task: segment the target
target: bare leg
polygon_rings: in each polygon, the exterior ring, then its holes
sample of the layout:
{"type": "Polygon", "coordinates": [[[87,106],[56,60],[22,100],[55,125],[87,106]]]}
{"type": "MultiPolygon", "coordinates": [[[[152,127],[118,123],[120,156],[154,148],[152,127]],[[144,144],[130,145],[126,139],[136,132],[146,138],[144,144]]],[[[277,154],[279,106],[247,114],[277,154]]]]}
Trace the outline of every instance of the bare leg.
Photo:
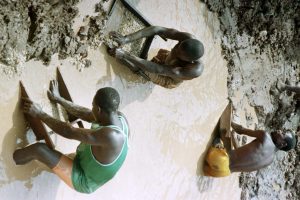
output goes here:
{"type": "Polygon", "coordinates": [[[46,144],[42,143],[36,143],[21,149],[16,150],[13,154],[13,158],[16,164],[19,165],[23,165],[33,160],[37,160],[43,163],[49,167],[51,169],[57,165],[62,155],[63,154],[55,150],[50,149],[46,144]]]}
{"type": "Polygon", "coordinates": [[[128,61],[125,59],[119,59],[120,63],[121,62],[128,67],[131,71],[135,73],[140,70],[140,68],[136,66],[132,63],[128,61]]]}
{"type": "Polygon", "coordinates": [[[64,181],[66,184],[72,188],[74,188],[73,185],[72,180],[72,176],[73,160],[67,156],[63,155],[62,155],[60,160],[58,164],[52,169],[55,174],[60,177],[60,179],[64,181]]]}
{"type": "Polygon", "coordinates": [[[72,181],[71,177],[72,173],[73,160],[59,152],[55,150],[50,149],[46,144],[42,143],[36,143],[21,149],[16,150],[13,154],[13,158],[16,164],[19,165],[23,165],[33,160],[37,160],[43,163],[53,170],[53,172],[59,176],[64,182],[72,188],[73,188],[72,181]]]}

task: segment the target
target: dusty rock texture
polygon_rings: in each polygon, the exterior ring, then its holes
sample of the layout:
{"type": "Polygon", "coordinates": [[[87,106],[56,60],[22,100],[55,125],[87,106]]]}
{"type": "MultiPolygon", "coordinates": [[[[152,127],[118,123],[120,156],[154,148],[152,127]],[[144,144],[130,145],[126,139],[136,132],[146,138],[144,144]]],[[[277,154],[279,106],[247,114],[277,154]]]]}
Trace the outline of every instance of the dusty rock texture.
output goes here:
{"type": "Polygon", "coordinates": [[[78,38],[76,38],[72,28],[72,21],[77,14],[78,10],[75,6],[80,0],[26,0],[22,1],[12,0],[2,0],[0,3],[0,30],[1,34],[0,39],[0,61],[4,64],[11,66],[18,65],[23,60],[27,61],[27,60],[35,58],[43,61],[47,64],[54,53],[59,53],[59,58],[64,58],[78,54],[84,53],[86,50],[82,45],[78,38]]]}
{"type": "Polygon", "coordinates": [[[105,41],[109,42],[109,38],[105,33],[106,26],[108,18],[108,14],[106,9],[104,7],[104,1],[100,1],[99,3],[95,5],[95,12],[99,14],[96,16],[90,17],[89,22],[89,24],[87,28],[87,36],[89,44],[90,45],[95,48],[98,48],[100,44],[104,41],[105,41]]]}
{"type": "MultiPolygon", "coordinates": [[[[94,17],[90,17],[89,27],[88,32],[88,36],[89,44],[94,47],[97,47],[103,42],[108,46],[112,48],[119,45],[110,39],[108,33],[106,33],[107,24],[108,20],[108,12],[105,7],[105,2],[101,1],[95,6],[95,11],[99,14],[94,17]]],[[[119,2],[116,3],[119,5],[115,6],[121,9],[116,9],[111,12],[120,12],[117,16],[121,18],[120,23],[116,31],[122,35],[127,35],[135,32],[144,28],[146,26],[135,16],[123,6],[123,4],[119,2]]],[[[125,51],[129,52],[134,55],[140,56],[143,45],[145,39],[141,39],[128,44],[127,44],[122,47],[125,51]]]]}
{"type": "MultiPolygon", "coordinates": [[[[296,95],[288,92],[280,93],[276,87],[277,80],[295,85],[299,82],[300,68],[299,64],[300,54],[300,2],[297,0],[261,0],[257,1],[251,0],[247,1],[243,0],[202,0],[208,7],[212,11],[217,13],[219,17],[222,34],[222,42],[223,54],[228,62],[229,77],[228,78],[229,98],[233,99],[235,110],[242,109],[243,101],[247,101],[255,109],[258,120],[257,128],[264,129],[268,131],[279,129],[286,129],[299,130],[299,121],[300,111],[299,100],[296,95]]],[[[240,185],[243,190],[241,196],[242,199],[299,199],[300,193],[300,182],[298,178],[300,175],[300,166],[299,162],[300,148],[299,139],[298,141],[297,148],[289,153],[278,152],[272,165],[264,169],[250,173],[242,173],[240,180],[240,185]]],[[[251,122],[251,116],[246,116],[251,122]]]]}
{"type": "MultiPolygon", "coordinates": [[[[145,28],[145,25],[135,16],[130,12],[126,10],[124,10],[123,18],[119,29],[118,32],[122,34],[123,35],[127,35],[133,33],[142,29],[145,28]]],[[[136,56],[140,56],[142,48],[143,48],[143,44],[145,40],[146,39],[140,39],[138,40],[133,42],[129,44],[124,45],[124,50],[127,51],[136,56]]]]}
{"type": "MultiPolygon", "coordinates": [[[[53,54],[58,53],[60,59],[64,59],[68,57],[75,57],[74,63],[80,71],[85,68],[90,66],[91,62],[87,59],[89,47],[97,48],[104,42],[109,45],[114,43],[109,38],[105,31],[108,18],[108,12],[107,8],[108,0],[100,0],[95,6],[95,11],[96,15],[90,16],[86,16],[84,20],[87,25],[80,27],[79,31],[75,33],[72,27],[72,22],[78,13],[77,3],[81,0],[26,0],[22,1],[12,0],[1,0],[0,5],[0,57],[1,71],[9,75],[15,74],[22,70],[22,63],[32,59],[42,60],[45,64],[49,63],[53,54]]],[[[135,17],[127,11],[124,11],[122,23],[118,31],[125,34],[141,29],[142,27],[135,17]]],[[[140,53],[142,40],[123,47],[127,50],[137,55],[140,53]]]]}

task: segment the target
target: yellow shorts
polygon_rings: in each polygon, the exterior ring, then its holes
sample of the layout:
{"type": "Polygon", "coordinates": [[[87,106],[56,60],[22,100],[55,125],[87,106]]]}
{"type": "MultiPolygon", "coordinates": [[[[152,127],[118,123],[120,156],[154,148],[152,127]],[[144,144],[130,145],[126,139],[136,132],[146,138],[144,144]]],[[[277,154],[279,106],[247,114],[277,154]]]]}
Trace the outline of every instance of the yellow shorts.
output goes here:
{"type": "Polygon", "coordinates": [[[229,161],[229,157],[227,153],[225,148],[222,148],[210,147],[206,156],[204,167],[204,175],[207,176],[218,177],[222,177],[230,175],[229,161]]]}

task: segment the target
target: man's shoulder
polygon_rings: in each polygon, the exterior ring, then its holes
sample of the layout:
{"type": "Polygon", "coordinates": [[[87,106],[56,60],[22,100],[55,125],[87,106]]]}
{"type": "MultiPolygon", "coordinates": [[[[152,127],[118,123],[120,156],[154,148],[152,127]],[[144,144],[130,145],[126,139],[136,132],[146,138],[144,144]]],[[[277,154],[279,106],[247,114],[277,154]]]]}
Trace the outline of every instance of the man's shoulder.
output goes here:
{"type": "Polygon", "coordinates": [[[124,118],[125,120],[126,118],[126,117],[121,111],[117,111],[117,112],[119,116],[124,118]]]}
{"type": "Polygon", "coordinates": [[[201,69],[203,71],[204,66],[203,62],[199,59],[200,60],[195,61],[195,64],[197,69],[201,69]]]}
{"type": "Polygon", "coordinates": [[[99,141],[107,143],[112,143],[110,142],[116,141],[114,140],[118,137],[119,131],[120,130],[117,130],[111,127],[107,126],[108,127],[102,127],[101,129],[95,130],[94,134],[93,134],[96,140],[99,141]]]}
{"type": "Polygon", "coordinates": [[[253,136],[251,136],[257,138],[252,142],[263,144],[268,142],[269,140],[268,133],[262,130],[254,130],[253,136]]]}
{"type": "Polygon", "coordinates": [[[274,145],[271,135],[266,131],[261,131],[262,137],[262,142],[267,145],[268,145],[268,144],[273,146],[274,145]]]}
{"type": "Polygon", "coordinates": [[[178,40],[178,44],[184,41],[185,40],[190,39],[194,39],[198,40],[195,35],[192,34],[187,32],[183,32],[181,33],[185,35],[183,36],[185,36],[183,40],[178,40]]]}
{"type": "Polygon", "coordinates": [[[118,129],[117,129],[112,126],[103,126],[105,127],[101,127],[101,129],[94,130],[96,131],[94,133],[96,134],[109,135],[109,134],[114,132],[118,132],[118,129]]]}
{"type": "Polygon", "coordinates": [[[185,65],[182,66],[184,70],[186,70],[190,71],[191,74],[194,78],[199,76],[203,73],[204,67],[204,65],[202,61],[200,60],[198,60],[192,63],[189,63],[185,65]]]}
{"type": "Polygon", "coordinates": [[[257,133],[259,137],[257,138],[261,138],[263,140],[269,140],[270,138],[269,134],[267,134],[269,133],[263,130],[256,130],[257,133]]]}

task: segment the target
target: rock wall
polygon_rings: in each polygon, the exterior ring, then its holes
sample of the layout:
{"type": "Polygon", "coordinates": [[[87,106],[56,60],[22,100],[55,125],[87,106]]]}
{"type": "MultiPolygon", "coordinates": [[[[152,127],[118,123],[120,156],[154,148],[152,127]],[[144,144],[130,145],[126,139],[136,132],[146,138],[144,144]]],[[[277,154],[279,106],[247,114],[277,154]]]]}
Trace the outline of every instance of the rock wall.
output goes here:
{"type": "MultiPolygon", "coordinates": [[[[207,5],[210,10],[217,13],[221,22],[223,55],[228,62],[228,84],[229,96],[233,101],[235,111],[243,108],[243,101],[247,101],[255,109],[258,120],[256,127],[269,131],[277,129],[290,129],[295,130],[299,129],[299,116],[300,114],[299,103],[295,95],[288,92],[280,93],[276,87],[277,81],[287,82],[292,85],[296,85],[299,81],[300,68],[299,64],[300,52],[300,2],[296,0],[275,0],[271,1],[267,0],[254,1],[236,0],[232,1],[228,0],[203,0],[207,5]]],[[[300,173],[299,154],[300,156],[300,144],[298,140],[298,145],[296,149],[288,153],[278,152],[272,165],[256,172],[248,173],[242,173],[240,179],[240,184],[242,191],[241,199],[299,199],[300,193],[300,181],[294,177],[299,177],[300,173]]],[[[250,123],[253,116],[246,116],[250,123]]]]}

